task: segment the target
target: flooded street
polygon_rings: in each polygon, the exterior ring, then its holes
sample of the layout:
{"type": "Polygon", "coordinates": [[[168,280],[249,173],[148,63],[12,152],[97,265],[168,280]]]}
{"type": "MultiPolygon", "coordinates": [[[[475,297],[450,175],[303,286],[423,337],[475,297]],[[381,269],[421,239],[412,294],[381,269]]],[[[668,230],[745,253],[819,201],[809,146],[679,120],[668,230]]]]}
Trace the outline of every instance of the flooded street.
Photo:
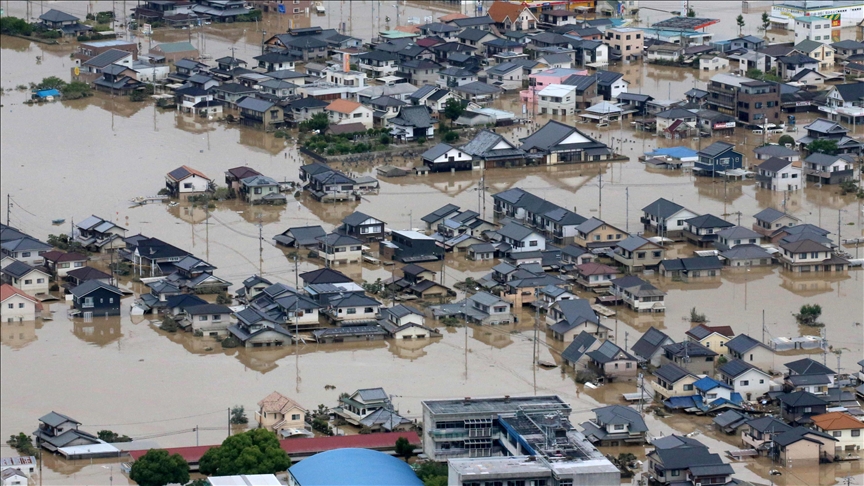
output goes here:
{"type": "MultiPolygon", "coordinates": [[[[0,40],[1,214],[6,215],[6,193],[14,200],[10,224],[38,238],[69,231],[70,223],[94,214],[117,222],[131,234],[144,233],[192,252],[218,267],[215,274],[234,283],[232,291],[247,277],[260,271],[269,279],[295,285],[295,266],[270,238],[292,226],[321,224],[328,231],[357,209],[385,221],[393,230],[419,226],[421,217],[450,202],[492,216],[492,194],[517,186],[589,217],[594,215],[629,231],[640,231],[641,208],[662,195],[699,213],[711,213],[749,227],[759,209],[783,206],[783,195],[757,189],[753,180],[738,182],[697,178],[685,172],[647,170],[636,158],[652,148],[682,145],[698,148],[697,140],[672,141],[632,131],[628,122],[599,130],[591,124],[579,127],[631,158],[622,162],[486,171],[487,199],[478,200],[479,172],[380,179],[381,192],[351,203],[321,204],[304,195],[282,207],[251,206],[237,201],[220,202],[210,213],[185,203],[175,207],[157,204],[129,209],[129,198],[155,194],[164,184],[165,173],[186,164],[224,184],[223,171],[244,164],[278,180],[297,181],[301,159],[292,142],[258,131],[201,119],[102,94],[87,99],[36,106],[23,105],[28,93],[14,88],[51,75],[69,79],[71,45],[49,46],[4,36],[0,40]],[[50,225],[55,218],[66,218],[63,227],[50,225]],[[259,254],[259,224],[265,241],[259,254]],[[602,212],[598,183],[602,173],[602,212]]],[[[200,427],[200,444],[220,443],[227,433],[227,408],[240,404],[252,411],[257,401],[276,389],[309,408],[335,404],[340,393],[383,385],[403,415],[420,418],[420,400],[466,396],[559,394],[573,405],[575,424],[594,416],[589,411],[602,403],[619,403],[621,393],[636,391],[632,382],[584,390],[558,368],[549,370],[532,366],[533,314],[522,313],[519,324],[496,327],[441,328],[443,337],[421,342],[380,341],[361,344],[305,345],[266,349],[223,349],[214,340],[159,331],[146,317],[127,315],[134,297],[127,297],[120,317],[73,320],[66,317],[67,302],[50,303],[53,321],[0,324],[0,437],[34,430],[38,418],[53,409],[82,421],[83,431],[111,430],[164,447],[194,445],[194,427],[200,427]]],[[[685,283],[652,275],[649,280],[668,292],[666,315],[639,315],[623,310],[603,323],[612,328],[618,345],[631,345],[652,325],[679,339],[691,325],[685,318],[694,306],[715,325],[731,325],[736,332],[761,338],[764,309],[767,338],[819,333],[797,325],[792,315],[803,304],[821,304],[829,344],[842,349],[841,371],[852,372],[864,354],[864,307],[864,271],[835,276],[816,274],[794,277],[776,268],[725,271],[715,280],[685,283]]],[[[397,19],[392,2],[327,3],[326,17],[267,15],[262,25],[206,26],[205,53],[218,58],[232,46],[247,60],[259,53],[262,27],[271,33],[312,24],[335,28],[346,21],[348,33],[368,40],[373,31],[385,30],[385,15],[397,19]]],[[[844,239],[864,235],[861,203],[831,187],[807,187],[784,202],[791,214],[836,233],[839,225],[844,239]]],[[[616,66],[631,83],[630,88],[663,99],[707,82],[708,72],[638,65],[616,66]]],[[[44,484],[108,484],[107,461],[64,461],[53,456],[45,461],[44,484]]],[[[652,435],[701,431],[699,438],[719,453],[739,446],[735,438],[711,432],[705,419],[679,414],[663,419],[647,418],[652,435]]],[[[800,470],[774,478],[775,484],[836,484],[838,477],[859,473],[847,463],[800,470]]],[[[737,33],[738,2],[693,2],[698,16],[719,17],[723,22],[708,29],[721,38],[737,33]]],[[[464,254],[447,254],[444,284],[485,275],[493,265],[467,261],[464,254]]],[[[442,15],[459,9],[448,4],[410,1],[399,6],[401,19],[442,15]]],[[[338,268],[357,281],[389,278],[394,267],[354,264],[338,268]]],[[[734,463],[737,477],[766,484],[770,461],[734,463]]],[[[734,141],[749,163],[761,138],[738,128],[734,141]]],[[[561,345],[542,335],[541,359],[560,363],[561,345]]],[[[744,34],[753,33],[766,2],[751,2],[744,34]]],[[[86,2],[48,2],[51,6],[84,17],[86,2]]],[[[373,164],[341,164],[347,172],[376,176],[373,164]]],[[[189,31],[158,31],[153,42],[185,39],[189,31]]],[[[497,106],[520,113],[519,100],[508,96],[497,106]]],[[[320,268],[320,260],[300,260],[299,273],[320,268]]],[[[651,2],[652,9],[677,10],[680,2],[651,2]]],[[[643,22],[669,16],[644,9],[643,22]]],[[[676,244],[675,254],[689,256],[694,248],[676,244]]],[[[23,15],[23,5],[13,1],[8,13],[23,15]]],[[[124,280],[123,285],[139,294],[144,287],[124,280]]],[[[127,483],[114,464],[113,482],[127,483]]],[[[798,115],[800,126],[815,117],[810,113],[798,115]]],[[[837,358],[829,353],[827,365],[837,366],[837,358]]],[[[779,356],[776,368],[794,358],[779,356]]],[[[428,267],[442,273],[441,261],[428,267]]],[[[4,443],[1,456],[13,453],[4,443]]],[[[514,140],[527,133],[507,133],[514,140]]],[[[847,248],[855,256],[864,249],[847,248]]]]}

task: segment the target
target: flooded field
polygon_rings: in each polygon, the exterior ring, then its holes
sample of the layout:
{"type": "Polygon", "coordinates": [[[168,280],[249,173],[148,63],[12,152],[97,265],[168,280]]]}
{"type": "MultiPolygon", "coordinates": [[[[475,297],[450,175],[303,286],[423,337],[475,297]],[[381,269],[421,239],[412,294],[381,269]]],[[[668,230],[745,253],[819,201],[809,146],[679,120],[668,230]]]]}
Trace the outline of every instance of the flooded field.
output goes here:
{"type": "MultiPolygon", "coordinates": [[[[52,75],[69,77],[71,45],[47,46],[5,36],[0,39],[0,81],[2,105],[0,187],[5,215],[7,193],[12,196],[11,224],[39,238],[69,230],[69,224],[93,214],[116,221],[131,233],[145,233],[195,253],[218,267],[216,274],[237,284],[260,269],[269,279],[294,285],[295,265],[269,238],[293,225],[320,224],[330,230],[355,209],[378,217],[395,229],[417,227],[422,216],[449,202],[492,215],[491,194],[517,186],[576,211],[636,232],[643,207],[661,195],[701,213],[708,212],[748,226],[759,209],[783,206],[783,195],[756,189],[753,181],[735,182],[697,178],[686,172],[646,170],[635,158],[655,146],[698,145],[698,140],[672,141],[633,132],[627,123],[602,129],[581,127],[631,158],[626,162],[486,171],[487,199],[478,199],[478,172],[381,179],[381,192],[352,203],[320,204],[304,195],[284,207],[254,207],[235,201],[220,203],[208,213],[191,205],[128,207],[130,197],[154,194],[164,185],[164,174],[184,163],[221,182],[225,169],[245,164],[279,180],[296,180],[301,160],[293,144],[258,131],[212,122],[101,94],[88,99],[40,106],[25,106],[26,93],[13,88],[52,75]],[[50,225],[54,218],[66,218],[64,227],[50,225]],[[259,224],[265,241],[259,253],[259,224]],[[602,173],[602,215],[598,183],[602,173]]],[[[125,299],[122,316],[81,321],[66,318],[67,303],[50,303],[53,321],[0,325],[0,437],[33,430],[38,417],[53,409],[81,420],[85,431],[108,429],[165,447],[195,444],[194,427],[201,427],[200,444],[219,443],[227,433],[227,408],[240,403],[252,410],[259,399],[276,389],[308,407],[335,404],[339,393],[383,385],[403,415],[418,419],[423,398],[557,393],[572,403],[576,424],[588,418],[599,403],[619,403],[621,393],[636,391],[632,382],[585,390],[559,369],[545,370],[532,366],[533,315],[524,312],[518,325],[442,329],[443,337],[417,343],[382,341],[364,344],[306,345],[261,350],[225,349],[210,339],[161,332],[144,317],[127,315],[132,298],[125,299]]],[[[736,332],[761,337],[763,309],[768,337],[818,333],[798,326],[792,315],[804,302],[821,304],[829,343],[840,350],[842,371],[853,371],[864,352],[864,271],[850,271],[848,275],[793,277],[775,268],[744,272],[726,271],[716,280],[684,283],[651,276],[653,282],[668,292],[666,315],[639,315],[624,311],[606,321],[619,345],[631,344],[651,325],[679,339],[691,325],[684,319],[695,306],[716,325],[732,325],[736,332]]],[[[848,237],[863,236],[861,203],[828,187],[809,187],[785,200],[787,210],[802,219],[848,237]]],[[[268,16],[262,25],[269,33],[310,24],[336,28],[347,17],[352,35],[368,38],[380,15],[397,18],[391,2],[329,3],[326,17],[268,16]]],[[[711,77],[699,71],[631,65],[618,67],[632,84],[630,89],[660,98],[673,97],[711,77]]],[[[205,53],[219,58],[236,45],[238,57],[257,55],[261,34],[253,24],[206,27],[205,53]]],[[[45,464],[44,484],[106,484],[110,473],[105,462],[69,462],[50,457],[45,464]]],[[[648,418],[652,435],[698,431],[715,453],[737,447],[735,439],[710,431],[706,420],[679,415],[664,419],[648,418]]],[[[793,471],[773,479],[778,484],[835,484],[852,466],[843,464],[793,471]]],[[[447,255],[446,262],[430,265],[449,284],[487,274],[491,265],[466,261],[463,255],[447,255]]],[[[738,2],[694,2],[698,15],[722,18],[715,31],[729,35],[741,6],[738,2]]],[[[440,15],[459,7],[410,1],[400,7],[400,18],[440,15]]],[[[357,281],[390,277],[393,268],[358,264],[338,268],[357,281]]],[[[739,478],[765,483],[770,463],[759,460],[734,465],[739,478]]],[[[740,130],[733,140],[748,160],[761,138],[740,130]]],[[[542,336],[541,359],[558,362],[561,345],[542,336]]],[[[50,6],[84,16],[85,2],[49,2],[50,6]]],[[[343,164],[342,170],[375,176],[372,164],[343,164]]],[[[188,31],[157,32],[153,42],[184,39],[188,31]]],[[[519,113],[519,100],[507,96],[498,106],[519,113]]],[[[745,16],[754,33],[761,10],[751,9],[745,16]]],[[[299,273],[319,268],[319,261],[300,261],[299,273]]],[[[652,7],[677,10],[679,2],[652,2],[652,7]]],[[[677,255],[689,255],[693,248],[675,245],[677,255]]],[[[141,285],[123,282],[131,291],[142,292],[141,285]]],[[[523,130],[506,134],[514,139],[528,134],[523,130]]],[[[129,481],[114,470],[117,485],[129,481]]],[[[828,355],[828,365],[837,366],[837,357],[828,355]]],[[[24,7],[13,2],[10,14],[24,7]]],[[[799,116],[800,125],[813,116],[799,116]]]]}

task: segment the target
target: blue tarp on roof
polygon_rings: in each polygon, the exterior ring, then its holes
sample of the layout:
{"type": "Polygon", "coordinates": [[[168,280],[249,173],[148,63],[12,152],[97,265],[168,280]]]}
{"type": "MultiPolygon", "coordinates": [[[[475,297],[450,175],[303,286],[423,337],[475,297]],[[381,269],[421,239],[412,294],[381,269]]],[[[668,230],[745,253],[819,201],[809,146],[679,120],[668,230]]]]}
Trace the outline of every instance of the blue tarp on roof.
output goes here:
{"type": "Polygon", "coordinates": [[[49,96],[53,96],[56,97],[60,96],[60,92],[56,89],[46,89],[42,90],[35,91],[35,95],[41,98],[45,98],[49,96]]]}
{"type": "Polygon", "coordinates": [[[671,397],[664,401],[664,405],[668,408],[673,409],[683,409],[692,408],[696,406],[694,400],[698,395],[696,396],[683,396],[671,397]]]}
{"type": "Polygon", "coordinates": [[[659,156],[667,156],[676,159],[680,159],[697,156],[697,152],[689,148],[681,146],[676,147],[660,148],[652,152],[646,153],[646,156],[652,157],[659,156]]]}

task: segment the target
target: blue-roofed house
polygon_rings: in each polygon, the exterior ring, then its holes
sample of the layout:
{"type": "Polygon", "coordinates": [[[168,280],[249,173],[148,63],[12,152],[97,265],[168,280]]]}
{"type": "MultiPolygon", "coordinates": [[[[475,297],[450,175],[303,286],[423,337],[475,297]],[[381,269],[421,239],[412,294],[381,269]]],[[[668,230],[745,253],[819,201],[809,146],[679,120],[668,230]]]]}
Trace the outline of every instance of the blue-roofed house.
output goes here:
{"type": "Polygon", "coordinates": [[[276,204],[285,204],[287,200],[286,196],[280,193],[280,186],[278,182],[272,178],[265,176],[259,174],[244,178],[239,181],[239,192],[246,201],[255,204],[259,203],[276,204]]]}
{"type": "Polygon", "coordinates": [[[694,164],[694,171],[699,171],[702,175],[714,176],[719,173],[743,168],[743,155],[735,150],[735,145],[721,141],[717,141],[708,146],[701,149],[698,153],[699,160],[694,164]]]}

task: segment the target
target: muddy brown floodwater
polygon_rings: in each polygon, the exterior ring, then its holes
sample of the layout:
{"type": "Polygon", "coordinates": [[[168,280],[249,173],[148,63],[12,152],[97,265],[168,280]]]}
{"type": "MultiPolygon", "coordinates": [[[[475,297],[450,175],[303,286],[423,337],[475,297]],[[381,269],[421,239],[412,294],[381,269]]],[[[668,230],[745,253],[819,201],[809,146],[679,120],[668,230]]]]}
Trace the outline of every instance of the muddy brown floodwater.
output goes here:
{"type": "MultiPolygon", "coordinates": [[[[419,419],[421,399],[484,395],[557,393],[572,403],[576,424],[588,418],[599,403],[619,403],[621,393],[636,390],[632,382],[585,390],[559,369],[536,369],[531,362],[533,316],[523,312],[519,324],[490,328],[447,328],[441,338],[418,343],[386,342],[331,345],[310,344],[262,350],[224,349],[209,339],[161,332],[144,317],[127,315],[132,298],[126,298],[122,316],[81,321],[66,318],[67,303],[50,303],[53,321],[0,325],[0,437],[33,430],[38,417],[53,409],[76,417],[87,431],[110,429],[164,447],[195,444],[194,427],[201,427],[200,444],[218,443],[225,437],[227,408],[239,403],[251,410],[259,399],[274,390],[289,394],[307,407],[335,403],[339,393],[383,385],[404,415],[419,419]]],[[[0,192],[12,196],[11,224],[40,238],[70,230],[68,224],[94,214],[116,221],[132,234],[142,232],[189,250],[218,266],[217,274],[237,284],[260,268],[269,279],[295,284],[294,264],[268,238],[294,225],[321,224],[329,230],[355,209],[377,216],[394,228],[418,227],[420,217],[449,202],[492,215],[492,198],[478,199],[479,173],[434,174],[381,180],[381,192],[351,203],[320,204],[304,196],[282,208],[248,206],[236,201],[221,203],[208,214],[189,205],[128,207],[130,197],[157,193],[167,172],[185,163],[220,181],[226,168],[247,164],[276,179],[296,180],[301,160],[293,144],[258,131],[212,122],[101,94],[88,99],[40,106],[25,106],[26,93],[13,88],[54,74],[68,80],[72,45],[47,46],[5,36],[0,39],[0,85],[2,89],[0,192]],[[258,224],[266,240],[259,255],[258,224]],[[51,226],[54,218],[66,218],[64,227],[51,226]]],[[[766,316],[767,337],[812,334],[795,323],[792,313],[805,303],[822,304],[829,343],[843,350],[839,366],[850,372],[863,354],[864,286],[861,270],[840,276],[810,275],[795,278],[775,268],[724,272],[718,279],[689,284],[651,276],[653,282],[668,292],[666,315],[638,315],[625,311],[606,321],[619,345],[631,344],[652,324],[679,339],[690,326],[684,319],[694,305],[714,323],[761,337],[763,309],[766,316]]],[[[635,158],[655,146],[699,145],[691,140],[676,142],[635,133],[625,123],[600,130],[587,124],[580,127],[631,157],[627,162],[486,171],[489,194],[518,186],[587,216],[601,216],[614,225],[638,231],[640,209],[661,195],[700,212],[709,212],[749,226],[760,208],[783,205],[783,196],[756,189],[752,181],[726,183],[679,172],[646,170],[635,158]],[[603,185],[601,213],[598,182],[601,172],[603,185]]],[[[803,220],[837,232],[839,215],[843,237],[862,236],[861,203],[827,187],[801,190],[786,201],[787,209],[803,220]]],[[[711,76],[690,70],[616,65],[632,83],[630,88],[662,99],[703,83],[711,76]]],[[[368,38],[375,25],[368,2],[328,3],[326,17],[267,16],[262,26],[271,32],[287,29],[288,23],[334,27],[350,15],[352,35],[368,38]]],[[[257,54],[261,35],[253,24],[205,27],[203,46],[207,55],[223,56],[232,45],[247,59],[257,54]]],[[[107,484],[110,461],[65,461],[51,457],[45,462],[44,484],[107,484]]],[[[700,437],[717,453],[737,446],[735,439],[713,432],[705,419],[676,415],[665,419],[647,418],[653,435],[701,431],[700,437]]],[[[836,484],[836,477],[859,473],[846,463],[790,472],[774,479],[777,484],[836,484]]],[[[429,265],[449,284],[487,274],[491,265],[466,261],[462,255],[448,255],[446,262],[429,265]]],[[[723,19],[714,32],[728,37],[740,8],[738,2],[695,2],[697,14],[723,19]]],[[[771,464],[760,460],[733,464],[739,478],[765,483],[771,464]]],[[[357,264],[339,268],[358,281],[389,277],[394,268],[357,264]]],[[[400,7],[401,19],[444,14],[449,6],[410,1],[400,7]]],[[[748,158],[761,138],[740,132],[733,140],[748,158]]],[[[542,336],[541,359],[558,362],[561,346],[542,336]]],[[[51,2],[50,6],[84,16],[85,2],[51,2]]],[[[187,31],[157,32],[154,42],[188,38],[187,31]]],[[[343,164],[345,171],[375,175],[371,164],[343,164]]],[[[519,101],[510,95],[497,103],[500,108],[521,112],[519,101]]],[[[754,27],[765,4],[744,14],[754,27]]],[[[678,9],[678,2],[652,2],[652,8],[678,9]]],[[[318,268],[318,261],[300,261],[299,272],[318,268]]],[[[673,253],[687,256],[694,248],[674,244],[673,253]]],[[[391,1],[377,11],[396,19],[391,1]]],[[[9,13],[23,15],[23,4],[12,3],[9,13]]],[[[124,281],[127,288],[140,293],[142,286],[124,281]]],[[[513,139],[527,135],[522,130],[506,134],[513,139]]],[[[129,480],[114,471],[117,485],[129,480]]],[[[644,448],[627,448],[642,458],[644,448]]]]}

